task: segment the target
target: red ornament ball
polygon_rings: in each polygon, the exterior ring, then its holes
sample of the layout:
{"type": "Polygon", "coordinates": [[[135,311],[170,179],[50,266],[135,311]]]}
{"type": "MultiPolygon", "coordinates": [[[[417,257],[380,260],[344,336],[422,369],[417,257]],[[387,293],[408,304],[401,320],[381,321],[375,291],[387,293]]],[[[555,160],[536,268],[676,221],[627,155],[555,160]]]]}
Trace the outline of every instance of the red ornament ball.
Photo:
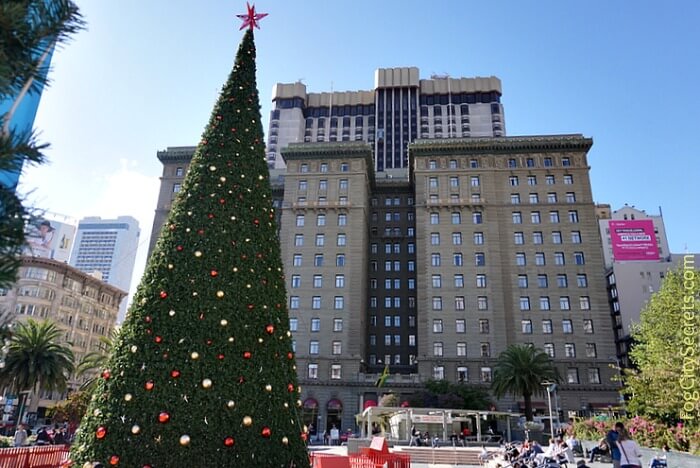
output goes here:
{"type": "Polygon", "coordinates": [[[161,291],[159,295],[161,299],[163,299],[167,298],[168,294],[166,291],[161,291]]]}
{"type": "Polygon", "coordinates": [[[248,304],[247,306],[248,310],[253,310],[255,307],[255,305],[253,304],[248,304]]]}
{"type": "Polygon", "coordinates": [[[147,323],[151,323],[152,321],[152,320],[151,316],[146,316],[144,319],[145,322],[147,323]]]}
{"type": "Polygon", "coordinates": [[[180,377],[181,373],[179,370],[175,369],[173,369],[170,373],[170,374],[172,378],[176,378],[180,377]]]}
{"type": "Polygon", "coordinates": [[[220,200],[219,198],[219,203],[221,204],[225,204],[226,202],[226,200],[222,198],[220,200]]]}
{"type": "Polygon", "coordinates": [[[96,429],[96,433],[95,434],[97,439],[101,439],[105,438],[107,431],[105,427],[104,426],[100,426],[96,429]]]}
{"type": "Polygon", "coordinates": [[[259,225],[260,223],[259,219],[255,218],[253,221],[253,222],[255,225],[259,225]]]}
{"type": "Polygon", "coordinates": [[[209,219],[213,219],[215,217],[213,213],[209,213],[208,216],[209,219]]]}
{"type": "Polygon", "coordinates": [[[169,422],[170,418],[170,417],[169,413],[165,412],[161,412],[158,417],[158,421],[161,423],[165,423],[169,422]]]}
{"type": "Polygon", "coordinates": [[[200,229],[196,232],[200,235],[203,235],[204,233],[204,229],[200,229]]]}
{"type": "Polygon", "coordinates": [[[291,382],[287,387],[289,393],[294,392],[294,388],[295,388],[293,384],[291,382]]]}
{"type": "Polygon", "coordinates": [[[224,445],[227,447],[232,447],[235,443],[235,442],[234,438],[229,436],[224,439],[224,445]]]}
{"type": "Polygon", "coordinates": [[[223,360],[225,356],[223,355],[225,354],[221,354],[221,353],[217,355],[217,357],[219,360],[223,360]]]}
{"type": "Polygon", "coordinates": [[[268,427],[263,427],[261,431],[261,435],[266,438],[269,438],[271,435],[271,429],[268,427]]]}
{"type": "Polygon", "coordinates": [[[252,353],[249,351],[245,351],[243,354],[244,359],[250,359],[252,357],[252,353]]]}
{"type": "Polygon", "coordinates": [[[154,342],[158,344],[162,343],[162,338],[161,336],[157,336],[154,338],[154,342]]]}
{"type": "Polygon", "coordinates": [[[154,382],[151,380],[150,380],[145,383],[144,387],[147,391],[151,391],[154,387],[154,382]]]}
{"type": "Polygon", "coordinates": [[[217,277],[218,275],[218,271],[216,270],[211,270],[210,272],[210,276],[213,277],[217,277]]]}
{"type": "Polygon", "coordinates": [[[301,434],[301,438],[303,441],[307,441],[308,437],[308,434],[306,432],[302,432],[301,434]]]}
{"type": "Polygon", "coordinates": [[[268,324],[266,327],[266,332],[271,335],[274,333],[275,328],[272,324],[268,324]]]}
{"type": "Polygon", "coordinates": [[[209,346],[211,346],[213,342],[211,339],[207,339],[209,340],[206,340],[206,344],[209,346]]]}
{"type": "Polygon", "coordinates": [[[109,460],[109,464],[113,466],[119,465],[120,457],[116,455],[112,455],[109,460]]]}
{"type": "Polygon", "coordinates": [[[183,251],[184,247],[181,245],[177,245],[176,248],[177,251],[179,252],[183,251]]]}
{"type": "Polygon", "coordinates": [[[294,358],[294,354],[292,352],[288,352],[287,354],[287,358],[291,360],[292,359],[294,358]]]}
{"type": "Polygon", "coordinates": [[[111,378],[111,373],[109,369],[105,369],[102,373],[101,375],[103,379],[108,380],[111,378]]]}

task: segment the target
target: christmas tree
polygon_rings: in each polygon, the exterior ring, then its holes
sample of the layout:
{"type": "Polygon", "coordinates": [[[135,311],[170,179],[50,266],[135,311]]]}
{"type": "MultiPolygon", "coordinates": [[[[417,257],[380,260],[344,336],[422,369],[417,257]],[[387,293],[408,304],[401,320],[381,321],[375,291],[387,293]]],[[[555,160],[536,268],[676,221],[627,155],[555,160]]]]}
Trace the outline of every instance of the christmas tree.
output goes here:
{"type": "Polygon", "coordinates": [[[252,28],[261,16],[250,8],[244,26],[248,26],[237,54],[234,65],[191,162],[181,193],[175,202],[144,275],[109,363],[93,396],[70,456],[78,468],[86,462],[100,462],[108,466],[167,468],[232,467],[308,467],[309,460],[305,444],[306,436],[298,415],[300,403],[288,321],[282,264],[265,155],[255,72],[255,48],[252,28]]]}

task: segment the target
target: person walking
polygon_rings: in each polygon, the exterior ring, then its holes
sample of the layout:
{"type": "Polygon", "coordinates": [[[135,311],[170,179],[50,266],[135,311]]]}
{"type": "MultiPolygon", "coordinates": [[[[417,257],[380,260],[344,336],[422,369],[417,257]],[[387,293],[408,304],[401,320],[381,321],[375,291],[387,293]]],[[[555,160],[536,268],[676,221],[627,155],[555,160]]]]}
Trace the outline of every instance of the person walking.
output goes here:
{"type": "Polygon", "coordinates": [[[26,429],[26,426],[22,424],[16,431],[14,436],[13,443],[13,447],[20,447],[25,445],[28,437],[26,429]]]}
{"type": "Polygon", "coordinates": [[[617,422],[612,430],[607,433],[606,437],[606,441],[611,451],[611,455],[613,466],[613,468],[620,468],[621,452],[617,443],[619,436],[620,432],[625,430],[623,422],[617,422]]]}
{"type": "Polygon", "coordinates": [[[623,428],[619,433],[617,444],[621,452],[620,467],[623,468],[641,468],[642,464],[641,460],[642,454],[639,445],[629,437],[629,433],[623,428]]]}

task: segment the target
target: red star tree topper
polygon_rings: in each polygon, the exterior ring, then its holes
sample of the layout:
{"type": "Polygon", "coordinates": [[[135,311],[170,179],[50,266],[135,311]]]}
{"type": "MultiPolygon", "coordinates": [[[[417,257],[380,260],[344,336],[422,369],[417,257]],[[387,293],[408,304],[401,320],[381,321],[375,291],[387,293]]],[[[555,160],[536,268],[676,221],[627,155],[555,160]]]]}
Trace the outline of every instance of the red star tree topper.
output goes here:
{"type": "Polygon", "coordinates": [[[237,17],[244,21],[239,30],[242,30],[246,28],[253,29],[253,27],[257,27],[259,29],[258,21],[267,16],[267,13],[256,13],[255,9],[255,5],[251,6],[247,1],[247,14],[237,15],[237,17]]]}

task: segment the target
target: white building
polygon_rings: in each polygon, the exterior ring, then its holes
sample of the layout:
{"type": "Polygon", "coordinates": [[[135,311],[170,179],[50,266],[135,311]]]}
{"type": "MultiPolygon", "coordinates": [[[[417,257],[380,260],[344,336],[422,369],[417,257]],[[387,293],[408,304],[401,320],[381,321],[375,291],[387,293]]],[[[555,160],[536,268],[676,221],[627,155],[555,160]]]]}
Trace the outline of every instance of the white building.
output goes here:
{"type": "MultiPolygon", "coordinates": [[[[75,244],[70,259],[70,265],[86,273],[100,272],[103,281],[126,291],[130,289],[137,250],[139,244],[140,230],[138,221],[130,216],[121,216],[116,219],[103,219],[99,217],[86,217],[79,222],[75,244]]],[[[126,315],[127,301],[123,301],[120,307],[118,322],[122,321],[126,315]]]]}

